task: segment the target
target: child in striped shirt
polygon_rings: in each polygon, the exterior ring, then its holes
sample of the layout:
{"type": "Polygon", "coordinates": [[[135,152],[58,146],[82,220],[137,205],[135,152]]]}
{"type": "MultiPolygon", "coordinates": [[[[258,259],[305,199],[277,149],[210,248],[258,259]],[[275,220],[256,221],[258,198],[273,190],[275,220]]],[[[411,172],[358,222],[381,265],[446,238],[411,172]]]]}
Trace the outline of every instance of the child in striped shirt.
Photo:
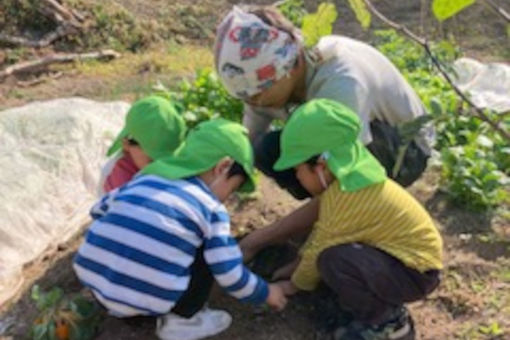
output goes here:
{"type": "Polygon", "coordinates": [[[186,130],[185,123],[176,104],[158,96],[149,96],[134,102],[126,116],[124,127],[107,152],[107,156],[111,157],[102,168],[99,191],[101,195],[123,185],[132,179],[139,171],[153,160],[162,157],[170,155],[183,141],[186,130]]]}
{"type": "Polygon", "coordinates": [[[310,194],[318,198],[318,216],[305,243],[301,249],[299,258],[274,276],[282,278],[286,276],[292,278],[280,284],[289,296],[299,290],[313,291],[321,280],[337,295],[340,306],[351,314],[354,321],[336,331],[335,340],[412,340],[415,336],[413,321],[403,305],[423,298],[437,287],[442,266],[442,239],[427,211],[404,189],[392,180],[387,178],[383,167],[358,140],[360,125],[358,116],[340,103],[325,99],[309,101],[296,110],[284,128],[281,139],[281,155],[274,168],[278,170],[294,168],[299,181],[310,194]]]}
{"type": "Polygon", "coordinates": [[[265,303],[278,310],[283,309],[287,301],[279,284],[269,284],[248,270],[242,263],[242,255],[230,232],[229,216],[222,202],[234,191],[253,191],[255,186],[254,177],[253,156],[246,129],[238,124],[220,118],[199,124],[191,131],[183,145],[174,155],[157,160],[147,166],[130,182],[104,196],[91,210],[94,220],[74,260],[74,270],[83,284],[91,289],[95,297],[112,314],[119,317],[142,315],[159,316],[156,331],[161,340],[194,340],[214,335],[228,328],[231,322],[231,316],[224,311],[208,309],[205,305],[214,279],[229,293],[242,301],[258,304],[265,303]]]}

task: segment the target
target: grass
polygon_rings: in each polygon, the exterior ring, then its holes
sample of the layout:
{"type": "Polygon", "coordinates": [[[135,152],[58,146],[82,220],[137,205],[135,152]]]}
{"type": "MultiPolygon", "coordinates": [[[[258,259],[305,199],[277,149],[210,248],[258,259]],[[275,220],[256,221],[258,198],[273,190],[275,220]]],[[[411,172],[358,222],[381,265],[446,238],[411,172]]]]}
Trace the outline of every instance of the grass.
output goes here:
{"type": "MultiPolygon", "coordinates": [[[[194,76],[196,69],[213,66],[213,57],[210,49],[206,46],[189,45],[183,46],[173,43],[159,45],[150,49],[144,54],[126,52],[118,59],[107,62],[94,60],[65,64],[53,65],[49,70],[63,72],[64,76],[57,80],[49,79],[40,86],[21,88],[13,88],[6,91],[5,98],[12,100],[18,105],[22,101],[43,100],[55,97],[76,96],[83,96],[91,99],[108,100],[134,100],[153,92],[152,88],[159,82],[163,83],[167,88],[173,89],[185,77],[194,76]]],[[[12,102],[5,105],[0,104],[0,110],[12,106],[12,102]]]]}
{"type": "Polygon", "coordinates": [[[123,54],[121,58],[107,63],[99,61],[89,61],[76,64],[76,68],[80,74],[88,76],[111,77],[131,75],[146,73],[160,74],[169,73],[176,75],[181,75],[193,73],[196,69],[213,66],[213,55],[208,47],[189,45],[185,46],[181,46],[174,44],[169,45],[155,48],[150,50],[143,54],[137,54],[129,52],[123,54]]]}

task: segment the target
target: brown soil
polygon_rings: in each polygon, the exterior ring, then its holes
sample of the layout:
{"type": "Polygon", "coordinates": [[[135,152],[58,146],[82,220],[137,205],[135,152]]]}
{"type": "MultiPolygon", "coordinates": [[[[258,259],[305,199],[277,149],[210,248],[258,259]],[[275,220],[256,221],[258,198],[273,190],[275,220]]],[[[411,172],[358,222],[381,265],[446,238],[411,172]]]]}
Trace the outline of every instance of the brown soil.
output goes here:
{"type": "MultiPolygon", "coordinates": [[[[450,205],[437,190],[437,172],[430,170],[410,190],[430,211],[440,227],[445,243],[445,268],[442,284],[428,299],[410,305],[417,327],[418,339],[506,339],[510,334],[510,238],[510,223],[502,219],[470,213],[450,205]],[[499,337],[481,332],[482,327],[496,322],[505,333],[499,337]]],[[[249,338],[254,340],[283,339],[308,340],[329,338],[323,325],[327,316],[327,302],[312,295],[302,294],[292,299],[284,312],[278,313],[242,304],[218,291],[213,294],[210,306],[226,309],[234,315],[234,323],[226,332],[212,339],[232,340],[249,338]]],[[[233,229],[238,233],[245,233],[269,224],[301,204],[280,189],[270,180],[263,178],[260,188],[260,194],[257,199],[246,201],[231,199],[228,206],[233,216],[233,229]]],[[[57,285],[64,288],[67,293],[79,292],[82,288],[74,276],[70,265],[73,253],[80,244],[81,237],[55,250],[44,259],[28,267],[27,274],[38,278],[37,282],[43,289],[57,285]]],[[[129,320],[121,320],[105,316],[102,331],[97,338],[102,340],[117,339],[154,339],[155,320],[150,318],[140,318],[129,320]]],[[[4,334],[7,339],[21,339],[27,332],[36,315],[35,307],[26,294],[3,315],[4,322],[11,325],[4,334]]]]}

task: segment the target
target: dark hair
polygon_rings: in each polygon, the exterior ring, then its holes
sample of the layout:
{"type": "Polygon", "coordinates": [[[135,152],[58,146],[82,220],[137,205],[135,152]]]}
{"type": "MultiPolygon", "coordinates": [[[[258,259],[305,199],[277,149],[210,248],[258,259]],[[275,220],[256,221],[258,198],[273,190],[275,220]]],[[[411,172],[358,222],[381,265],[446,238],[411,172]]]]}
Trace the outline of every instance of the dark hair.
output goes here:
{"type": "Polygon", "coordinates": [[[139,144],[136,140],[131,137],[126,137],[126,140],[129,145],[134,146],[138,146],[139,144]]]}
{"type": "Polygon", "coordinates": [[[305,163],[309,165],[313,166],[317,164],[319,159],[322,156],[320,155],[315,155],[308,159],[305,163]]]}
{"type": "Polygon", "coordinates": [[[301,34],[299,29],[282,14],[276,6],[270,6],[251,5],[246,8],[247,12],[255,15],[261,19],[265,23],[279,30],[290,34],[295,41],[300,41],[301,34]]]}
{"type": "Polygon", "coordinates": [[[246,172],[242,166],[237,162],[234,162],[230,168],[227,174],[227,178],[230,178],[234,176],[239,175],[243,176],[245,179],[245,181],[248,177],[247,173],[246,172]]]}

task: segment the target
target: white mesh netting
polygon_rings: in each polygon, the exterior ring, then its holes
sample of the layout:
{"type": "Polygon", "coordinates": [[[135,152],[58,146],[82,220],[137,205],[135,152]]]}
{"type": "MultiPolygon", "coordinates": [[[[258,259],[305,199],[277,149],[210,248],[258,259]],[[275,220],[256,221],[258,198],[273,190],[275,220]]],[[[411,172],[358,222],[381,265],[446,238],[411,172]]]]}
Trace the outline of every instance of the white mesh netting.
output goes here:
{"type": "Polygon", "coordinates": [[[14,294],[23,281],[22,272],[23,265],[35,259],[45,251],[65,241],[75,234],[88,219],[88,210],[97,196],[97,184],[101,166],[105,159],[105,151],[122,125],[124,116],[130,105],[123,102],[102,103],[79,98],[69,98],[34,103],[0,112],[0,304],[14,294]]]}

